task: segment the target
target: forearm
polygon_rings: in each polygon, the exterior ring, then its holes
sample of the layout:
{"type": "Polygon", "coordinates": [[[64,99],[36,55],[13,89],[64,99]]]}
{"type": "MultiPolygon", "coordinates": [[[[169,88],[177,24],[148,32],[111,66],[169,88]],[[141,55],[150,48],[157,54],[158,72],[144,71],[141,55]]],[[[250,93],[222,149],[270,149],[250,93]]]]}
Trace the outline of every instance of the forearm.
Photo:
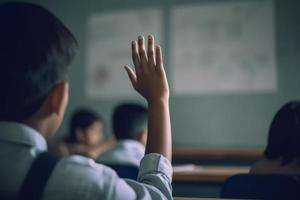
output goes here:
{"type": "Polygon", "coordinates": [[[148,105],[148,135],[146,149],[146,154],[153,153],[157,153],[161,154],[171,161],[172,157],[172,148],[171,141],[172,143],[171,132],[171,126],[169,108],[169,101],[167,100],[160,100],[162,101],[149,102],[148,105]]]}

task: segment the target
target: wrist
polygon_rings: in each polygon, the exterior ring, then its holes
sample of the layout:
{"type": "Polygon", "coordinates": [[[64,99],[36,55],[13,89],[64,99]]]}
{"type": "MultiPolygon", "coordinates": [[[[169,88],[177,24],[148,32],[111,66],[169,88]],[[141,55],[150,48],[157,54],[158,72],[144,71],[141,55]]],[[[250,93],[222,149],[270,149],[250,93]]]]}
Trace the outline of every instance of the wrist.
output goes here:
{"type": "Polygon", "coordinates": [[[159,98],[151,99],[147,100],[148,105],[149,107],[152,106],[156,106],[167,105],[168,107],[169,103],[169,97],[165,97],[163,98],[159,98]]]}

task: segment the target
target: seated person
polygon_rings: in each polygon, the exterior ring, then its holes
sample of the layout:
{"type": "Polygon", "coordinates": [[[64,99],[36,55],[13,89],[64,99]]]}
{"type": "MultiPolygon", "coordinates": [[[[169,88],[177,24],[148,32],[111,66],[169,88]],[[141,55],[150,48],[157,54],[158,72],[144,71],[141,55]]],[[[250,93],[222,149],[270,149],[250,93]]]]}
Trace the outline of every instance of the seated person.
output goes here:
{"type": "Polygon", "coordinates": [[[67,139],[66,137],[63,142],[59,143],[58,147],[56,147],[60,155],[69,155],[76,154],[94,158],[100,155],[100,153],[104,151],[110,147],[114,144],[114,139],[108,139],[104,141],[103,139],[103,121],[100,115],[89,109],[85,108],[80,108],[75,111],[72,115],[70,122],[70,135],[67,139]]]}
{"type": "Polygon", "coordinates": [[[266,148],[264,152],[264,159],[254,164],[249,172],[252,173],[262,174],[269,173],[300,174],[300,104],[299,100],[294,102],[290,102],[286,104],[278,111],[273,120],[270,127],[268,138],[268,143],[266,148]]]}
{"type": "Polygon", "coordinates": [[[117,143],[113,148],[105,152],[98,157],[96,161],[100,163],[111,164],[116,164],[138,166],[140,165],[140,162],[143,157],[145,152],[145,148],[147,137],[147,111],[144,107],[137,104],[131,104],[122,104],[116,107],[113,114],[112,120],[114,133],[117,143]]]}
{"type": "Polygon", "coordinates": [[[37,162],[46,162],[39,156],[48,155],[46,139],[50,138],[57,131],[63,120],[69,97],[69,85],[67,80],[68,68],[75,55],[77,44],[75,37],[67,27],[56,17],[43,7],[31,3],[9,2],[0,5],[0,95],[0,155],[1,159],[0,172],[0,199],[14,199],[81,200],[101,199],[108,200],[168,199],[173,200],[171,183],[172,177],[171,154],[171,126],[169,110],[169,89],[162,59],[161,46],[154,46],[154,37],[149,35],[147,48],[143,36],[139,36],[138,40],[132,42],[132,55],[135,71],[127,65],[125,68],[134,89],[144,97],[148,104],[149,120],[148,139],[145,154],[141,162],[137,181],[126,179],[121,179],[111,168],[95,163],[92,159],[77,155],[64,157],[52,163],[54,157],[52,157],[51,165],[43,165],[34,171],[37,162]],[[29,176],[39,181],[43,179],[42,184],[37,183],[37,181],[27,182],[29,176]],[[38,173],[42,176],[32,176],[32,173],[38,173]],[[47,173],[52,165],[51,173],[47,173]]]}

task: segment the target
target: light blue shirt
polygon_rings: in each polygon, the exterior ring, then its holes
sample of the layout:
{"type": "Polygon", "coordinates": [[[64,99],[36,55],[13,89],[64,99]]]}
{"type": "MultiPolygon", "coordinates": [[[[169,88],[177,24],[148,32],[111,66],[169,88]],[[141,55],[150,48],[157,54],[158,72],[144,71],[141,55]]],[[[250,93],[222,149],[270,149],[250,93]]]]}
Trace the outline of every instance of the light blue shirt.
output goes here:
{"type": "Polygon", "coordinates": [[[97,162],[105,164],[118,164],[129,165],[139,167],[141,161],[144,156],[145,152],[145,148],[144,145],[137,141],[133,140],[125,140],[118,142],[115,146],[102,154],[96,159],[96,163],[97,162]]]}
{"type": "MultiPolygon", "coordinates": [[[[172,199],[172,190],[171,186],[172,170],[170,162],[160,154],[148,154],[142,159],[139,172],[138,181],[126,179],[120,179],[113,170],[103,165],[97,164],[91,159],[80,156],[73,156],[62,158],[55,168],[48,182],[43,195],[43,200],[91,200],[93,199],[114,200],[155,199],[172,199]]],[[[46,142],[42,135],[35,130],[22,124],[6,122],[0,122],[0,156],[1,160],[0,169],[0,197],[7,199],[15,199],[25,177],[35,157],[41,152],[47,150],[46,142]]]]}

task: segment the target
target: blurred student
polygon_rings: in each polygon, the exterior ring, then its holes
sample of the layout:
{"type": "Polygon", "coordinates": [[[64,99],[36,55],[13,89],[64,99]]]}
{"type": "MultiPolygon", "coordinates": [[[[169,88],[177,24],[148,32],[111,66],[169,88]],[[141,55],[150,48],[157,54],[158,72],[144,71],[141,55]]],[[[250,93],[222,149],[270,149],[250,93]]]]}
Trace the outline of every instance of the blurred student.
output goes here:
{"type": "Polygon", "coordinates": [[[58,150],[61,155],[71,155],[75,154],[95,158],[101,154],[104,151],[111,147],[114,143],[114,139],[109,139],[103,140],[103,126],[104,126],[102,118],[100,115],[90,109],[84,108],[79,108],[72,114],[69,127],[70,131],[70,135],[61,142],[58,146],[58,150]]]}
{"type": "Polygon", "coordinates": [[[139,167],[141,159],[142,159],[145,153],[145,147],[147,140],[147,112],[146,108],[140,105],[132,103],[128,103],[126,104],[122,104],[116,107],[113,113],[112,119],[114,135],[118,143],[111,149],[105,152],[99,156],[96,160],[97,162],[107,164],[114,164],[129,165],[139,167]]]}
{"type": "Polygon", "coordinates": [[[294,101],[286,104],[277,112],[271,124],[268,137],[268,143],[266,148],[264,152],[264,159],[261,161],[254,164],[250,171],[252,173],[257,173],[262,174],[269,173],[300,174],[300,101],[294,101]]]}
{"type": "Polygon", "coordinates": [[[28,199],[84,200],[93,199],[172,199],[171,184],[172,175],[171,158],[171,134],[169,108],[169,92],[167,80],[163,66],[161,50],[159,46],[154,47],[154,37],[149,36],[147,49],[142,35],[132,43],[132,55],[135,67],[135,72],[127,66],[126,69],[133,86],[148,101],[149,121],[148,141],[145,155],[141,162],[138,181],[120,179],[112,169],[96,163],[91,159],[80,156],[71,156],[60,159],[58,163],[52,163],[54,157],[51,157],[51,166],[55,166],[50,174],[45,174],[50,166],[44,165],[40,168],[31,168],[41,157],[47,149],[46,139],[52,136],[57,130],[63,119],[68,100],[68,94],[67,67],[73,59],[77,47],[77,43],[72,33],[55,16],[45,9],[37,5],[26,3],[10,3],[0,4],[0,72],[0,155],[1,159],[0,172],[0,199],[15,199],[19,198],[28,199]],[[49,175],[46,184],[38,184],[26,181],[39,179],[44,177],[49,175]],[[31,176],[37,172],[40,176],[31,176]]]}

